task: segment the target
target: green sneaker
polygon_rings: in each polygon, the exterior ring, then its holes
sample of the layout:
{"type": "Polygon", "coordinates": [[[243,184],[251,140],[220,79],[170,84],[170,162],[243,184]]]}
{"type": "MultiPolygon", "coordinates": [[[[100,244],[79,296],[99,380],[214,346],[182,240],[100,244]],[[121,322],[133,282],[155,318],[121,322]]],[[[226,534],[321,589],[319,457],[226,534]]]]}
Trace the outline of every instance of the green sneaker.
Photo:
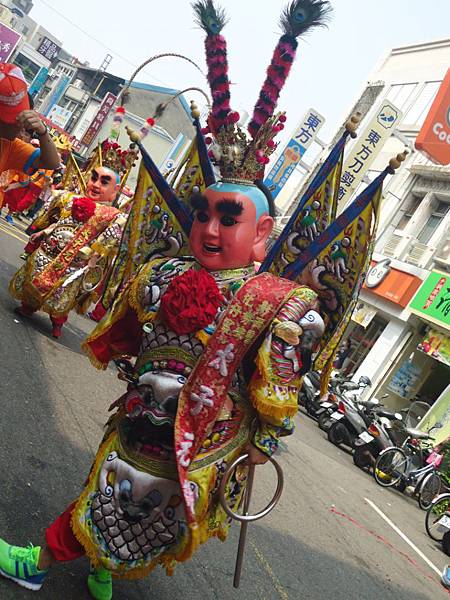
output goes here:
{"type": "Polygon", "coordinates": [[[48,573],[48,570],[39,570],[37,567],[41,548],[39,546],[35,547],[31,544],[27,547],[12,546],[0,538],[0,575],[5,577],[28,589],[36,591],[40,589],[48,573]]]}
{"type": "Polygon", "coordinates": [[[110,572],[102,567],[96,568],[91,565],[90,572],[88,579],[88,587],[92,597],[96,600],[112,600],[112,577],[110,572]]]}

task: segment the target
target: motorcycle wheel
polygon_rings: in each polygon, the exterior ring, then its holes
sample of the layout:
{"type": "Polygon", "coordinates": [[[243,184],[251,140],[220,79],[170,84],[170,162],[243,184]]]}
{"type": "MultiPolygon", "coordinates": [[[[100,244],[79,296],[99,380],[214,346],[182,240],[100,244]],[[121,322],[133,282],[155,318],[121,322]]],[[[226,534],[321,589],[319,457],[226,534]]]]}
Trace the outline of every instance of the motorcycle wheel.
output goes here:
{"type": "Polygon", "coordinates": [[[368,456],[369,450],[365,449],[361,446],[357,446],[354,451],[353,456],[353,461],[356,466],[361,469],[365,469],[370,467],[371,462],[368,456]]]}
{"type": "Polygon", "coordinates": [[[448,556],[450,556],[450,531],[448,531],[443,535],[442,542],[442,548],[444,553],[448,556]]]}
{"type": "Polygon", "coordinates": [[[441,541],[443,538],[443,532],[439,527],[439,521],[444,515],[449,513],[450,507],[450,494],[442,494],[433,500],[427,511],[425,519],[425,527],[428,534],[434,541],[441,541]]]}
{"type": "Polygon", "coordinates": [[[327,435],[329,441],[334,445],[339,446],[345,442],[348,438],[346,426],[338,421],[333,423],[329,429],[327,435]]]}
{"type": "Polygon", "coordinates": [[[318,425],[320,429],[324,431],[328,431],[330,427],[329,424],[330,418],[326,411],[319,416],[318,421],[318,425]]]}

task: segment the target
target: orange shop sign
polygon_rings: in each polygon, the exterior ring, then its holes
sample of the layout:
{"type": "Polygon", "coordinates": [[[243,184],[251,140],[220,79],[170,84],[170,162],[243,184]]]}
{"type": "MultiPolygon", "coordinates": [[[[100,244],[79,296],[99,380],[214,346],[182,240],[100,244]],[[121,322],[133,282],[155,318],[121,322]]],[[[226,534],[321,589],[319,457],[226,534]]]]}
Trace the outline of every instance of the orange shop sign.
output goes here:
{"type": "Polygon", "coordinates": [[[362,286],[365,290],[405,308],[415,293],[422,283],[421,279],[409,273],[404,272],[394,268],[384,269],[383,277],[379,277],[379,283],[374,285],[367,285],[370,280],[371,272],[376,272],[379,264],[378,271],[382,272],[379,266],[384,267],[383,263],[388,261],[383,261],[379,263],[372,261],[371,266],[366,277],[366,283],[362,286]]]}
{"type": "Polygon", "coordinates": [[[450,69],[449,69],[440,87],[433,103],[415,142],[416,148],[424,153],[433,161],[442,165],[446,165],[450,163],[450,69]]]}

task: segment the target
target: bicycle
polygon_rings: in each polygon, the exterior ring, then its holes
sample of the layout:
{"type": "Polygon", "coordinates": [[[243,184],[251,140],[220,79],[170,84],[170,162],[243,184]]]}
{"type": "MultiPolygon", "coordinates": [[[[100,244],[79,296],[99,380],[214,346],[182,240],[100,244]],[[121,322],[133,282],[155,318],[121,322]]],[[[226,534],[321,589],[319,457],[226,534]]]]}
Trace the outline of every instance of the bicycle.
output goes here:
{"type": "MultiPolygon", "coordinates": [[[[390,447],[381,452],[376,461],[374,469],[374,478],[381,487],[396,487],[403,492],[409,486],[414,486],[414,495],[418,495],[420,505],[420,493],[426,477],[435,474],[435,468],[433,464],[425,464],[423,451],[432,447],[431,443],[424,444],[425,440],[430,442],[433,438],[428,434],[415,429],[406,428],[405,431],[408,436],[402,447],[390,447]]],[[[423,508],[427,507],[430,501],[428,495],[430,488],[437,483],[434,478],[428,482],[425,488],[426,494],[423,500],[423,508]]]]}

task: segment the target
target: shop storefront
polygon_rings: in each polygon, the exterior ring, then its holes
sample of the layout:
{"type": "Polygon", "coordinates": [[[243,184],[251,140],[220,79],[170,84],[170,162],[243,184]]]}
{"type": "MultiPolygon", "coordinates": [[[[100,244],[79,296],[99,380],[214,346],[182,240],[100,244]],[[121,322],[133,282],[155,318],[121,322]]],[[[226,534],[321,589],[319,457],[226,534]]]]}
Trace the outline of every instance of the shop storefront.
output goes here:
{"type": "Polygon", "coordinates": [[[389,393],[389,403],[392,407],[399,408],[406,406],[413,400],[420,400],[431,406],[440,398],[447,397],[444,392],[450,384],[450,275],[433,270],[419,288],[409,304],[408,309],[413,313],[416,325],[409,341],[379,388],[378,394],[389,393]]]}
{"type": "Polygon", "coordinates": [[[346,334],[352,342],[352,348],[347,364],[347,371],[357,378],[362,375],[368,376],[371,380],[373,385],[369,393],[373,393],[387,372],[395,361],[398,354],[402,352],[411,337],[413,328],[407,321],[411,314],[406,308],[409,302],[423,281],[414,274],[405,272],[391,266],[391,261],[383,260],[378,262],[373,261],[367,275],[366,280],[346,334]]]}

